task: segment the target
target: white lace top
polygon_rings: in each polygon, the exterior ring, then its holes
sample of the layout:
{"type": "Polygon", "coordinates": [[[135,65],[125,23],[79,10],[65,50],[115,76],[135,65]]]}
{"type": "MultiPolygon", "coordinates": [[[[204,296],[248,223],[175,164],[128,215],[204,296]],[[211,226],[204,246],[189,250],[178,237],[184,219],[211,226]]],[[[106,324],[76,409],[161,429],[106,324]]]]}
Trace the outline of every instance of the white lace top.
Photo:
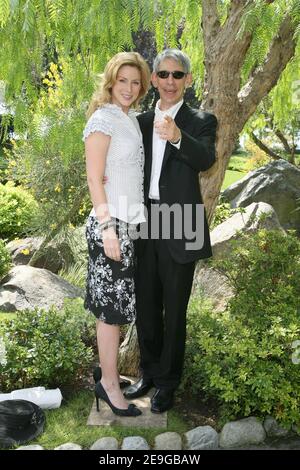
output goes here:
{"type": "MultiPolygon", "coordinates": [[[[108,179],[105,185],[105,189],[111,217],[115,217],[129,223],[136,224],[145,221],[143,201],[143,182],[144,152],[141,132],[139,126],[134,109],[129,111],[128,115],[122,111],[120,107],[114,104],[106,104],[94,112],[89,119],[83,132],[83,142],[93,132],[101,131],[107,135],[111,136],[111,139],[106,159],[105,175],[108,179]]],[[[93,208],[90,215],[96,215],[93,208]]]]}

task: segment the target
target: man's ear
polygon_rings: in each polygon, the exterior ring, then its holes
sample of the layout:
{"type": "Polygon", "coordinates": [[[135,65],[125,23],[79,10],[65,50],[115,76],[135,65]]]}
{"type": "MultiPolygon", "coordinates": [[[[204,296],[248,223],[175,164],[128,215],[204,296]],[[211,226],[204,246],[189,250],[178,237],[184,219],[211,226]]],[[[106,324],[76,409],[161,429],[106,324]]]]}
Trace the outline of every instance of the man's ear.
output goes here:
{"type": "Polygon", "coordinates": [[[193,79],[192,73],[188,73],[186,77],[185,88],[189,88],[192,85],[193,79]]]}
{"type": "Polygon", "coordinates": [[[152,72],[151,76],[151,80],[153,87],[157,88],[158,84],[158,78],[155,72],[152,72]]]}

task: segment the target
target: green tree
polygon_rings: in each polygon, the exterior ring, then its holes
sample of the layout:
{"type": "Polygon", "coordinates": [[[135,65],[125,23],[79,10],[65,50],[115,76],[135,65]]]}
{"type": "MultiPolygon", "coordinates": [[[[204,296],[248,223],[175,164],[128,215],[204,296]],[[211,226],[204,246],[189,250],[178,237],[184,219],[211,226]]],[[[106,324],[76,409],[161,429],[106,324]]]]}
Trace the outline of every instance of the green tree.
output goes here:
{"type": "Polygon", "coordinates": [[[295,157],[297,148],[297,142],[300,136],[300,98],[299,94],[300,88],[299,72],[300,66],[300,57],[296,56],[287,66],[273,90],[262,100],[253,116],[249,120],[245,129],[257,146],[273,159],[285,158],[292,164],[298,164],[295,157]]]}
{"type": "Polygon", "coordinates": [[[7,84],[7,99],[13,98],[16,106],[16,125],[24,132],[32,118],[27,109],[34,110],[39,103],[40,93],[43,88],[42,75],[49,67],[50,62],[66,61],[71,69],[78,71],[78,76],[69,85],[65,105],[79,111],[90,96],[95,72],[100,71],[109,57],[121,49],[134,49],[132,34],[140,29],[155,31],[157,51],[166,46],[180,46],[191,56],[196,85],[201,101],[201,107],[216,114],[219,122],[217,145],[217,161],[213,168],[201,176],[202,191],[210,219],[216,205],[228,162],[238,136],[263,99],[275,86],[288,63],[299,58],[300,5],[298,0],[146,0],[90,0],[86,2],[76,2],[69,0],[20,0],[16,1],[0,0],[0,63],[1,69],[0,76],[7,84]]]}

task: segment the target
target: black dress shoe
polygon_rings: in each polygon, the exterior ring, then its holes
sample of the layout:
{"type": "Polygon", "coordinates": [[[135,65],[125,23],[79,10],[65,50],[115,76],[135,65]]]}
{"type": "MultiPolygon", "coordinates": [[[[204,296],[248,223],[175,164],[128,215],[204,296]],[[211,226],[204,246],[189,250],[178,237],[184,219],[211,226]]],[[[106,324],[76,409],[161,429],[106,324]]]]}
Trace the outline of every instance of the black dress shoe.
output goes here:
{"type": "MultiPolygon", "coordinates": [[[[99,366],[94,369],[93,374],[94,382],[96,383],[101,380],[102,376],[102,372],[100,367],[99,366]]],[[[121,379],[119,385],[121,389],[128,387],[132,383],[128,380],[124,379],[121,379]]]]}
{"type": "Polygon", "coordinates": [[[174,401],[174,390],[172,389],[156,389],[155,393],[151,399],[151,412],[156,413],[161,413],[171,408],[172,408],[174,401]]]}
{"type": "Polygon", "coordinates": [[[147,379],[142,377],[139,381],[132,385],[128,387],[124,393],[124,397],[128,399],[133,399],[141,397],[147,394],[150,389],[154,386],[152,379],[147,379]]]}

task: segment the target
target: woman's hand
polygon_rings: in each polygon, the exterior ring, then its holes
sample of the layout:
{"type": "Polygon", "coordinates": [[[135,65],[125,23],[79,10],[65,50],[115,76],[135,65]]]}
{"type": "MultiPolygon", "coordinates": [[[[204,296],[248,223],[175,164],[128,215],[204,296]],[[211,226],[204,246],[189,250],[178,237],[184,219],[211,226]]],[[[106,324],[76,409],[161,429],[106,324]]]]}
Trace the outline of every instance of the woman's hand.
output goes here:
{"type": "Polygon", "coordinates": [[[114,227],[110,227],[102,231],[102,234],[104,250],[106,256],[116,261],[120,261],[121,259],[120,247],[120,243],[115,231],[114,227]]]}

